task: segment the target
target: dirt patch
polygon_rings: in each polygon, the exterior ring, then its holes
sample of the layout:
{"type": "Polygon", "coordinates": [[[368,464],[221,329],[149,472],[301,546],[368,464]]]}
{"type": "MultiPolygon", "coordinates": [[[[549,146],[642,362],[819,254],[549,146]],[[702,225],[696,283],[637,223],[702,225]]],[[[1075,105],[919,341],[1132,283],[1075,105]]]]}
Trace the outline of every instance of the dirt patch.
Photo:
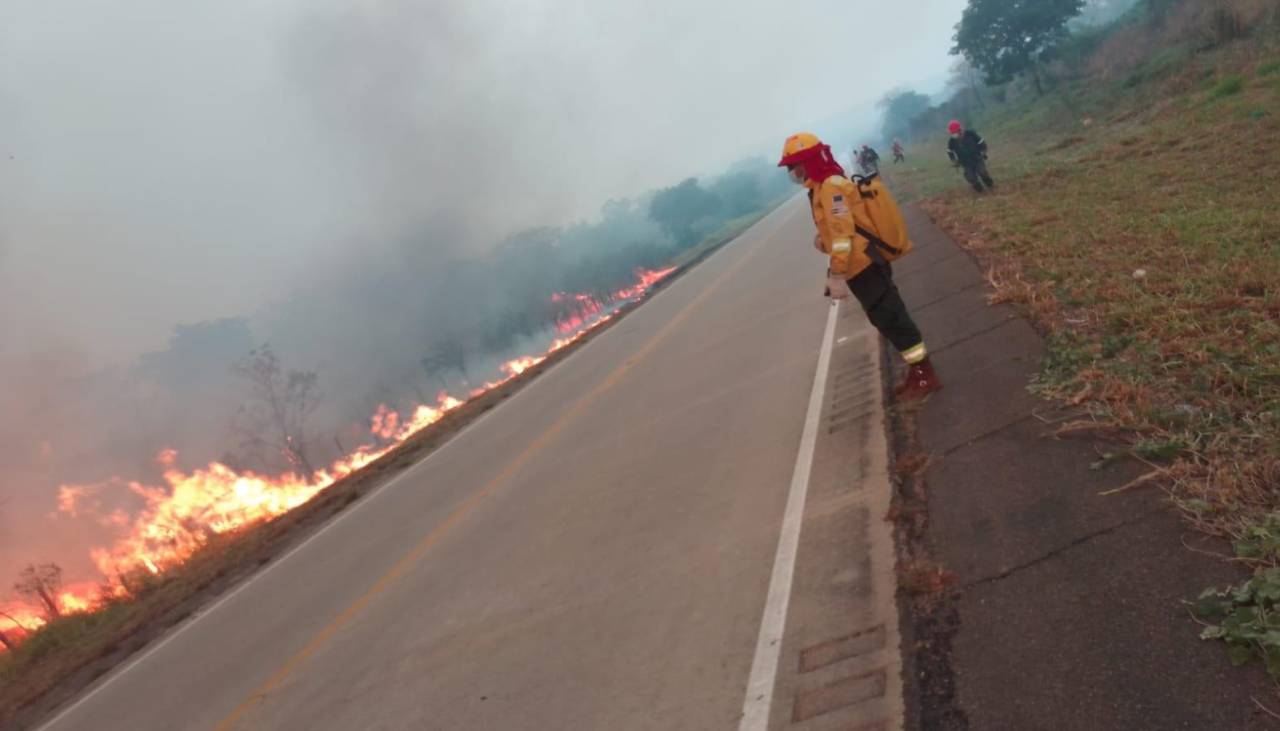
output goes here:
{"type": "Polygon", "coordinates": [[[1086,141],[1084,137],[1076,135],[1072,135],[1064,138],[1045,149],[1051,152],[1064,150],[1081,144],[1086,141]]]}

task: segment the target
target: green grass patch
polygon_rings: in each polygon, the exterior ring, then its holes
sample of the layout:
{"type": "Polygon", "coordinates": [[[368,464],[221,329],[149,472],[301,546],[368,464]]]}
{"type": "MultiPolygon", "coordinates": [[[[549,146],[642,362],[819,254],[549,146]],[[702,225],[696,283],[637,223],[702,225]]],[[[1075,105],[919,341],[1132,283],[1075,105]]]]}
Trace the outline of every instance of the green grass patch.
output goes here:
{"type": "Polygon", "coordinates": [[[1208,97],[1213,100],[1220,99],[1241,93],[1245,87],[1245,82],[1242,76],[1233,74],[1222,78],[1213,88],[1208,97]]]}
{"type": "Polygon", "coordinates": [[[918,202],[990,268],[995,300],[1019,306],[1049,334],[1047,361],[1031,387],[1040,394],[1082,408],[1131,435],[1127,453],[1164,466],[1173,498],[1195,525],[1216,535],[1236,536],[1280,508],[1280,310],[1280,252],[1273,232],[1280,230],[1280,189],[1274,185],[1274,161],[1280,158],[1280,115],[1272,114],[1277,60],[1255,70],[1271,79],[1251,86],[1244,81],[1261,49],[1274,49],[1280,38],[1259,38],[1259,48],[1233,47],[1194,56],[1182,48],[1163,52],[1138,68],[1142,78],[1123,76],[1064,85],[1042,100],[1024,98],[988,106],[977,124],[991,146],[990,169],[1000,186],[993,195],[976,195],[947,163],[942,136],[908,151],[912,165],[892,172],[901,197],[918,202]]]}
{"type": "Polygon", "coordinates": [[[1280,59],[1279,59],[1261,64],[1256,70],[1256,74],[1261,77],[1280,75],[1280,59]]]}
{"type": "Polygon", "coordinates": [[[1280,514],[1272,513],[1245,528],[1234,538],[1233,547],[1237,558],[1257,565],[1251,578],[1239,585],[1207,589],[1193,602],[1189,603],[1193,615],[1205,625],[1200,635],[1203,640],[1221,641],[1226,645],[1231,662],[1239,667],[1255,659],[1260,660],[1271,677],[1280,682],[1280,561],[1280,514]]]}
{"type": "Polygon", "coordinates": [[[1162,49],[1141,63],[1123,80],[1122,85],[1127,90],[1139,89],[1153,85],[1157,82],[1165,80],[1176,73],[1185,69],[1193,54],[1191,49],[1188,45],[1183,44],[1162,49]]]}

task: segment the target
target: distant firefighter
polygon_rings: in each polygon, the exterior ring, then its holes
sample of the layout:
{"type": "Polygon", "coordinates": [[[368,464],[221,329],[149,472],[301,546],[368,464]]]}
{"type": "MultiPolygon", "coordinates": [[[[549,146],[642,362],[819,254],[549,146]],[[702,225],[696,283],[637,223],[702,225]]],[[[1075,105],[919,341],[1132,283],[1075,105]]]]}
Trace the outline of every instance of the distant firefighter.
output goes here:
{"type": "Polygon", "coordinates": [[[865,176],[877,175],[879,171],[878,166],[880,157],[876,151],[867,144],[863,144],[860,149],[857,159],[858,165],[865,176]]]}
{"type": "Polygon", "coordinates": [[[996,184],[987,169],[988,144],[975,130],[966,130],[959,120],[952,120],[949,125],[948,155],[954,166],[963,167],[964,177],[977,192],[981,193],[987,190],[994,190],[996,184]]]}

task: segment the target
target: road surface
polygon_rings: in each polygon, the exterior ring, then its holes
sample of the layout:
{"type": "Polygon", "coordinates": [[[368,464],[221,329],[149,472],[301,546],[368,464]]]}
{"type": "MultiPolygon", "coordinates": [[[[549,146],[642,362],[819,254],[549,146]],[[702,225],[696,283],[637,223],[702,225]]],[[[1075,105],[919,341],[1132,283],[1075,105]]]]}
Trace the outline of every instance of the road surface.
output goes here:
{"type": "Polygon", "coordinates": [[[793,200],[432,454],[70,703],[43,728],[53,731],[229,729],[558,729],[893,729],[901,726],[901,690],[890,532],[883,519],[889,499],[877,337],[853,303],[834,309],[821,295],[823,260],[811,249],[812,225],[802,199],[793,200]]]}

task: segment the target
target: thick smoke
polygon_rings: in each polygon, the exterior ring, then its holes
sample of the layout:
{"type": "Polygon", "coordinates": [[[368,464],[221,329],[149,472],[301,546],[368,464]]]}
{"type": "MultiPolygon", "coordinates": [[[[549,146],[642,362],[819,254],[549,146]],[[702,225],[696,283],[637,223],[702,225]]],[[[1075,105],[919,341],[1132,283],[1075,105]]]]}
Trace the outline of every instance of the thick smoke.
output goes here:
{"type": "MultiPolygon", "coordinates": [[[[874,120],[871,101],[892,84],[939,68],[961,0],[927,2],[938,21],[901,39],[900,20],[868,3],[831,2],[780,11],[776,3],[535,3],[291,0],[246,6],[195,6],[147,0],[112,6],[50,1],[17,3],[0,29],[0,411],[0,586],[26,561],[58,560],[72,579],[90,575],[86,547],[106,543],[137,498],[120,478],[156,481],[158,449],[175,447],[185,468],[213,459],[245,460],[235,422],[244,384],[231,367],[268,342],[287,367],[316,372],[324,399],[313,418],[320,459],[352,444],[378,402],[401,406],[491,375],[497,361],[546,341],[548,291],[606,289],[628,278],[631,266],[657,265],[685,242],[647,215],[653,192],[693,175],[726,200],[744,200],[743,185],[765,199],[778,192],[767,159],[719,181],[713,175],[737,158],[772,155],[785,133],[816,123],[835,137],[852,137],[851,120],[874,120]],[[82,486],[81,506],[100,518],[76,520],[56,511],[60,484],[82,486]],[[469,353],[465,368],[425,368],[423,361],[460,347],[469,353]],[[876,54],[875,70],[857,74],[847,50],[855,40],[876,54]],[[819,28],[838,28],[829,38],[811,38],[819,28]]],[[[724,209],[693,223],[699,234],[740,211],[724,209]]]]}

